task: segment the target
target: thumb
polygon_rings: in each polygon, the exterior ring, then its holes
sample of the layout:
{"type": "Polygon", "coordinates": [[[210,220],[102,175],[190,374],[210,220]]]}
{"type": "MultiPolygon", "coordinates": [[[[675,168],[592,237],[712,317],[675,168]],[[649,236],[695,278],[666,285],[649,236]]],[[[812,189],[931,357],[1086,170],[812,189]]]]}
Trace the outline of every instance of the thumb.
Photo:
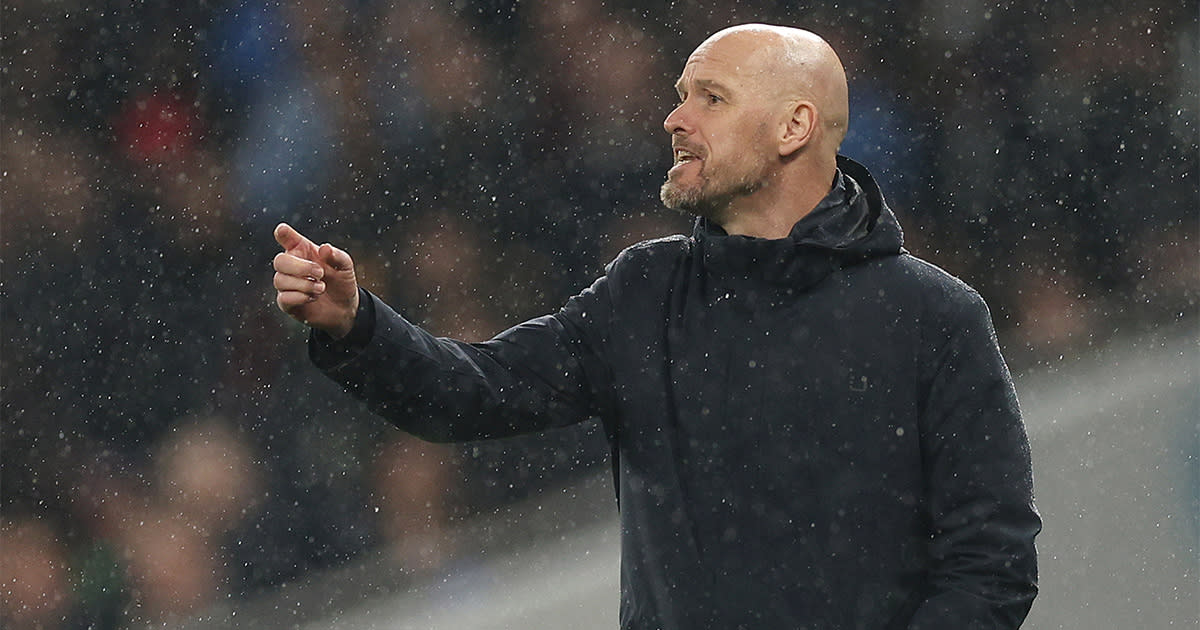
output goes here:
{"type": "Polygon", "coordinates": [[[345,271],[353,269],[353,263],[352,259],[348,253],[327,243],[320,246],[318,250],[318,255],[321,261],[333,269],[339,271],[345,271]]]}

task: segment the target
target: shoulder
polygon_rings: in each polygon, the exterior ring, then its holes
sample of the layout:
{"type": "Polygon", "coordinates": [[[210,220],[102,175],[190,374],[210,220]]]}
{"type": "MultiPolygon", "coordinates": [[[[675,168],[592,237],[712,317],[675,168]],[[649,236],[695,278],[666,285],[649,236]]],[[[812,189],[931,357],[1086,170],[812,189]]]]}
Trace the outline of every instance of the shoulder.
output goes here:
{"type": "Polygon", "coordinates": [[[980,299],[978,291],[962,279],[933,263],[908,253],[903,253],[890,259],[887,271],[893,280],[910,289],[915,289],[918,293],[946,299],[972,301],[980,299]]]}
{"type": "Polygon", "coordinates": [[[610,276],[632,273],[636,274],[676,264],[689,255],[692,250],[693,238],[682,235],[671,235],[640,242],[630,246],[621,251],[606,267],[606,273],[610,276]]]}
{"type": "Polygon", "coordinates": [[[967,282],[935,264],[907,252],[884,259],[878,259],[874,265],[863,265],[865,273],[875,275],[868,283],[876,293],[894,308],[915,315],[921,320],[929,323],[940,321],[944,325],[954,326],[953,322],[961,323],[965,320],[990,320],[990,312],[982,295],[967,282]]]}
{"type": "Polygon", "coordinates": [[[571,298],[559,311],[556,317],[581,338],[591,338],[598,348],[608,338],[612,323],[624,315],[633,313],[646,314],[662,307],[664,294],[691,249],[690,238],[680,235],[676,235],[639,242],[624,249],[606,266],[605,272],[588,287],[571,298]]]}
{"type": "Polygon", "coordinates": [[[680,235],[674,235],[640,242],[626,248],[605,266],[604,274],[599,277],[587,288],[573,298],[571,303],[610,304],[629,299],[630,296],[647,295],[654,292],[655,283],[671,277],[673,271],[679,269],[691,249],[691,238],[680,235]]]}

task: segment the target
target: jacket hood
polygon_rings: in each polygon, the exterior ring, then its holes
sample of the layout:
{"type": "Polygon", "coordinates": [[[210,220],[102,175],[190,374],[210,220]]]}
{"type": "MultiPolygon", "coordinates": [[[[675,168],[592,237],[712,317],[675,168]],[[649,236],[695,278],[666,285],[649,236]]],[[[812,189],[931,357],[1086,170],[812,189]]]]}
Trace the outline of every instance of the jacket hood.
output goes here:
{"type": "Polygon", "coordinates": [[[903,253],[903,234],[897,219],[884,200],[877,184],[864,166],[838,155],[838,167],[830,193],[813,210],[794,225],[788,237],[778,240],[727,234],[720,226],[704,218],[698,219],[694,229],[694,238],[702,253],[705,267],[713,274],[757,279],[782,288],[803,289],[815,284],[837,269],[851,266],[873,258],[903,253]]]}

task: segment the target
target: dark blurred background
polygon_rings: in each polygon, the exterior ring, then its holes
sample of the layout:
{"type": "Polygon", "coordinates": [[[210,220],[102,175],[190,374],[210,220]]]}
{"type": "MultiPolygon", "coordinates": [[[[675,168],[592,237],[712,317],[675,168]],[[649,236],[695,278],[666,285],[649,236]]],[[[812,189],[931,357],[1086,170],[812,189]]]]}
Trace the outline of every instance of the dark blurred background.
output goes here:
{"type": "Polygon", "coordinates": [[[710,33],[733,23],[757,21],[803,26],[831,40],[848,68],[852,125],[842,152],[872,168],[905,228],[908,248],[970,282],[986,296],[1013,372],[1036,369],[1103,345],[1109,338],[1194,319],[1200,278],[1198,191],[1200,49],[1196,3],[906,0],[894,3],[679,0],[649,8],[628,0],[465,0],[441,3],[302,0],[166,2],[17,0],[3,3],[0,123],[0,366],[0,584],[5,628],[122,628],[247,599],[372,553],[404,572],[442,566],[456,557],[447,529],[605,466],[604,437],[591,425],[521,439],[451,446],[421,444],[370,415],[307,365],[303,329],[277,311],[271,286],[272,228],[280,220],[353,253],[366,286],[436,333],[475,341],[554,308],[593,279],[620,249],[644,238],[690,231],[690,221],[660,208],[656,195],[671,158],[662,120],[675,100],[672,86],[689,52],[710,33]]]}

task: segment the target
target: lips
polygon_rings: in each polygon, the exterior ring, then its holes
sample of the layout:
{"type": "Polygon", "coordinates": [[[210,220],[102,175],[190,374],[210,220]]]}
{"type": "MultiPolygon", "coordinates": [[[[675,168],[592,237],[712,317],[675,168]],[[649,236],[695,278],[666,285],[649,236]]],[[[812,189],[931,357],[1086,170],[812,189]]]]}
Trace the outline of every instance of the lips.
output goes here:
{"type": "Polygon", "coordinates": [[[673,165],[669,173],[675,172],[689,164],[702,162],[703,160],[698,150],[682,146],[673,146],[673,165]]]}
{"type": "Polygon", "coordinates": [[[682,163],[699,160],[701,159],[697,152],[688,148],[677,146],[673,148],[674,163],[678,165],[682,163]]]}

